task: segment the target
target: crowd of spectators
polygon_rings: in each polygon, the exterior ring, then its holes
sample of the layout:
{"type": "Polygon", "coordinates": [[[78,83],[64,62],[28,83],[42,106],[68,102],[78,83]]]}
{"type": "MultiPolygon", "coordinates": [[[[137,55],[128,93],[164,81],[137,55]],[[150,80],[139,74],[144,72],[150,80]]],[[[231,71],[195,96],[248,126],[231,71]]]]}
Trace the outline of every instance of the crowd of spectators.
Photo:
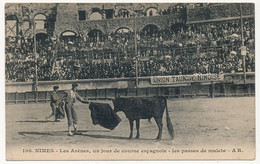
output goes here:
{"type": "MultiPolygon", "coordinates": [[[[231,3],[224,5],[222,4],[210,3],[205,6],[205,4],[198,4],[197,6],[188,10],[188,21],[198,21],[203,20],[216,19],[232,17],[240,17],[240,4],[238,3],[231,3]]],[[[242,6],[242,15],[244,16],[249,15],[253,15],[254,13],[254,4],[252,3],[244,3],[242,6]]]]}
{"type": "MultiPolygon", "coordinates": [[[[109,78],[130,77],[135,77],[135,56],[134,33],[125,29],[109,34],[102,34],[98,31],[95,33],[86,37],[81,35],[76,38],[72,37],[54,38],[39,36],[37,43],[37,61],[33,50],[33,39],[22,39],[19,43],[10,41],[12,38],[6,38],[6,80],[11,81],[33,81],[35,77],[35,66],[37,65],[38,80],[60,80],[83,79],[109,78]]],[[[207,73],[231,73],[243,71],[242,60],[240,53],[241,40],[240,25],[240,20],[231,20],[227,21],[195,24],[175,24],[171,28],[159,29],[154,25],[146,27],[141,31],[137,31],[138,59],[138,70],[139,76],[178,75],[184,74],[207,73]]],[[[245,45],[248,49],[246,60],[246,71],[255,71],[255,60],[254,56],[255,42],[254,18],[248,18],[243,20],[245,45]]]]}

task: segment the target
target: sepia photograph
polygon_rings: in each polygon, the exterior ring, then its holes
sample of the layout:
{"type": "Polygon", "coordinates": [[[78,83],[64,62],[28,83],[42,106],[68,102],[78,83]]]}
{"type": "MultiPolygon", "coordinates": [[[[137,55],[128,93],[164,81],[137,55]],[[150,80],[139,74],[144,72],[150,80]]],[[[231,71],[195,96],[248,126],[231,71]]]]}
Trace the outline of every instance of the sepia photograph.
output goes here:
{"type": "Polygon", "coordinates": [[[85,160],[201,160],[256,160],[256,114],[255,99],[256,93],[255,72],[255,2],[205,3],[176,3],[97,3],[76,3],[72,1],[68,3],[42,3],[17,2],[4,4],[4,30],[5,41],[4,45],[5,95],[5,155],[7,161],[85,160]]]}

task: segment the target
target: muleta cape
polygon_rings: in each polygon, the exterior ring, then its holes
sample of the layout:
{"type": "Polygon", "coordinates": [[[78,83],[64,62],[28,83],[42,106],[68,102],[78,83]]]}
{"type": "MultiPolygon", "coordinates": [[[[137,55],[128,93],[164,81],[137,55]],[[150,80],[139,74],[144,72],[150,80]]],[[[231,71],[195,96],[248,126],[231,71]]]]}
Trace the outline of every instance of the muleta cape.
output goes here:
{"type": "Polygon", "coordinates": [[[118,125],[121,120],[111,107],[109,104],[103,103],[97,103],[91,102],[89,106],[89,108],[91,111],[91,116],[93,124],[96,125],[98,124],[103,127],[108,129],[112,130],[118,125]]]}

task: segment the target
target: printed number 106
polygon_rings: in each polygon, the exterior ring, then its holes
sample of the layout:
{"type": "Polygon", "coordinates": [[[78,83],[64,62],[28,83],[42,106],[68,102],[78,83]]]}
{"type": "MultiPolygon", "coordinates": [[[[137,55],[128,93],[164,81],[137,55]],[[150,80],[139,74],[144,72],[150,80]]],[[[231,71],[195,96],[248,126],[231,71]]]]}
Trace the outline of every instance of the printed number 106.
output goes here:
{"type": "Polygon", "coordinates": [[[23,153],[31,153],[33,151],[30,149],[22,149],[23,153]]]}

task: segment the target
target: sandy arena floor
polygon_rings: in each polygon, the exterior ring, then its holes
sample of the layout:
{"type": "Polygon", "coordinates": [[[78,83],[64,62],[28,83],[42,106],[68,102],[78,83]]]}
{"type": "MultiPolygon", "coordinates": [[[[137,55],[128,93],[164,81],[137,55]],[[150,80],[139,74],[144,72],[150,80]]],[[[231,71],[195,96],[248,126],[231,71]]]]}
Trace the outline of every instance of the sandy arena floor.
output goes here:
{"type": "Polygon", "coordinates": [[[140,139],[129,140],[129,123],[122,111],[118,113],[121,120],[120,124],[112,131],[103,128],[98,125],[93,126],[88,105],[77,102],[76,107],[79,120],[79,130],[84,134],[71,137],[67,135],[67,117],[59,122],[46,121],[45,117],[51,113],[51,109],[49,103],[37,104],[12,104],[6,105],[6,143],[7,159],[34,159],[38,160],[51,159],[75,159],[79,160],[100,159],[195,159],[232,159],[237,158],[246,159],[250,159],[254,158],[255,148],[255,97],[247,97],[243,98],[184,99],[174,99],[168,100],[168,104],[169,112],[175,132],[175,140],[169,140],[169,136],[166,125],[165,112],[163,120],[164,125],[163,130],[163,139],[158,143],[155,139],[158,132],[157,126],[153,118],[149,124],[148,120],[141,120],[140,131],[141,134],[140,139]],[[36,149],[49,149],[54,152],[44,152],[38,153],[36,149]],[[234,148],[236,150],[241,149],[243,152],[232,152],[234,148]],[[76,153],[71,153],[72,149],[80,151],[76,153]],[[208,153],[202,153],[201,149],[205,149],[208,153]]]}

